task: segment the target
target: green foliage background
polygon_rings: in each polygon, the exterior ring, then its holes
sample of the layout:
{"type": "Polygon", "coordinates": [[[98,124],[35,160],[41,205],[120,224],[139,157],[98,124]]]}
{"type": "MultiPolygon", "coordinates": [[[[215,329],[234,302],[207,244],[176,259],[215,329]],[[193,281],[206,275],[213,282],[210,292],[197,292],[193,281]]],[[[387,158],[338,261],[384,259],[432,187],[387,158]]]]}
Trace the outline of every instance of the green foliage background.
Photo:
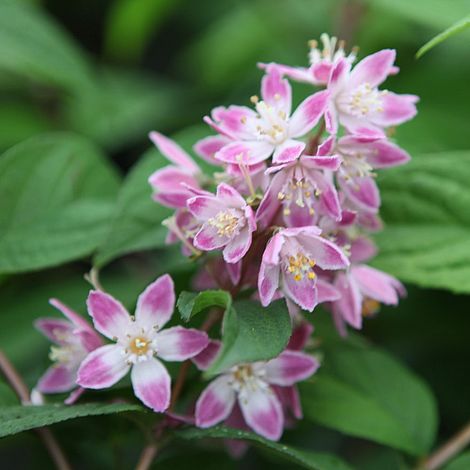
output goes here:
{"type": "MultiPolygon", "coordinates": [[[[251,439],[255,446],[241,462],[233,462],[216,442],[199,439],[227,437],[227,430],[181,431],[175,446],[170,446],[156,459],[156,468],[284,468],[301,466],[326,470],[349,468],[325,453],[336,454],[356,469],[404,470],[470,419],[470,301],[470,145],[468,129],[470,98],[469,29],[447,40],[416,61],[415,53],[426,41],[470,13],[470,0],[197,0],[84,0],[79,2],[0,0],[0,345],[32,387],[48,363],[46,341],[31,326],[36,317],[56,314],[47,304],[48,297],[59,297],[83,314],[88,287],[82,276],[93,265],[102,268],[102,284],[131,308],[143,287],[160,273],[172,272],[179,291],[188,289],[194,267],[173,249],[162,251],[165,233],[159,223],[169,212],[151,202],[147,176],[166,161],[146,140],[152,128],[172,135],[187,149],[207,132],[200,119],[216,104],[245,103],[258,90],[261,73],[256,67],[256,61],[306,64],[307,39],[316,38],[323,32],[336,33],[360,47],[361,56],[385,47],[397,48],[401,73],[386,83],[392,90],[420,95],[418,118],[398,129],[394,139],[413,155],[410,165],[387,172],[378,180],[383,194],[384,231],[376,238],[382,250],[375,264],[406,281],[409,293],[397,309],[383,308],[379,316],[365,322],[364,339],[354,336],[345,343],[334,335],[326,312],[312,314],[326,361],[317,378],[303,386],[305,420],[282,438],[289,446],[269,444],[253,435],[228,437],[251,439]]],[[[50,409],[28,413],[19,405],[7,386],[0,381],[0,435],[15,434],[0,441],[0,463],[7,468],[50,468],[50,460],[34,434],[16,432],[55,422],[52,428],[77,468],[132,468],[145,441],[147,413],[124,408],[116,415],[105,405],[78,410],[50,409]]],[[[463,454],[447,470],[468,469],[469,456],[463,454]]],[[[298,102],[310,89],[299,85],[295,98],[298,102]]],[[[109,392],[108,398],[128,391],[123,388],[109,392]]],[[[95,401],[103,401],[103,394],[90,394],[95,401]]],[[[247,328],[240,314],[239,329],[247,328]]],[[[190,320],[197,325],[203,315],[190,320]]],[[[230,345],[225,359],[230,363],[230,345]]]]}

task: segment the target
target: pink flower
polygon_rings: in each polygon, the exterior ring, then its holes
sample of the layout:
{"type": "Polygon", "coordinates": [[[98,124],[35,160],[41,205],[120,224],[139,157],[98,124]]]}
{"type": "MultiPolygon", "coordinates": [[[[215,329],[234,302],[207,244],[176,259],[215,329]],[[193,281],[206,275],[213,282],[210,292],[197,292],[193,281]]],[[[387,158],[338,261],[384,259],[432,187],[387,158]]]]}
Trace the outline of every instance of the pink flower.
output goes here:
{"type": "Polygon", "coordinates": [[[187,199],[194,195],[191,188],[199,188],[198,178],[201,172],[199,167],[189,155],[177,144],[172,140],[155,131],[149,134],[150,138],[162,154],[175,165],[170,165],[158,170],[151,175],[148,180],[154,191],[153,199],[163,205],[173,208],[178,208],[185,207],[187,199]]]}
{"type": "Polygon", "coordinates": [[[332,309],[336,324],[340,333],[345,334],[344,322],[357,329],[362,328],[362,317],[371,315],[377,312],[381,303],[389,305],[397,305],[400,297],[406,294],[404,286],[395,278],[383,272],[363,264],[359,264],[351,267],[349,273],[339,273],[336,278],[334,284],[336,288],[341,294],[340,298],[332,303],[332,309]]]}
{"type": "Polygon", "coordinates": [[[281,288],[285,297],[291,300],[305,310],[312,311],[318,303],[318,299],[316,266],[325,270],[334,270],[343,269],[349,265],[349,261],[339,247],[330,241],[320,237],[321,230],[314,226],[296,228],[282,229],[270,239],[264,252],[259,274],[258,283],[259,295],[263,306],[267,306],[273,299],[278,289],[281,288]]]}
{"type": "Polygon", "coordinates": [[[380,194],[374,179],[373,169],[387,168],[407,163],[410,159],[409,154],[399,147],[385,139],[363,138],[350,135],[340,138],[335,150],[342,156],[342,163],[336,175],[337,180],[340,187],[351,202],[359,209],[368,212],[376,213],[380,205],[380,194]]]}
{"type": "Polygon", "coordinates": [[[310,50],[309,55],[310,66],[308,68],[302,67],[293,67],[275,63],[267,64],[259,64],[260,68],[269,70],[274,67],[282,74],[296,81],[311,84],[316,86],[321,85],[327,85],[331,71],[335,62],[343,58],[352,64],[356,58],[356,51],[354,47],[352,51],[347,57],[344,48],[344,41],[338,41],[336,37],[330,37],[324,32],[320,37],[323,44],[323,50],[318,49],[318,42],[314,40],[309,41],[310,50]]]}
{"type": "Polygon", "coordinates": [[[385,49],[369,56],[360,61],[351,72],[351,62],[344,58],[337,61],[331,72],[328,87],[330,94],[330,99],[325,118],[328,132],[336,134],[338,127],[338,120],[350,133],[378,137],[385,137],[383,128],[400,124],[414,117],[416,113],[415,103],[419,100],[415,95],[399,95],[386,91],[379,90],[378,86],[391,74],[396,73],[396,68],[393,64],[395,59],[395,50],[385,49]]]}
{"type": "MultiPolygon", "coordinates": [[[[57,393],[66,392],[76,388],[77,371],[82,360],[92,351],[101,346],[102,342],[99,336],[88,323],[78,314],[56,299],[50,299],[49,303],[59,310],[67,319],[53,318],[40,318],[35,323],[35,327],[55,344],[51,347],[50,358],[55,362],[40,379],[36,387],[40,393],[57,393]]],[[[82,390],[78,390],[65,402],[70,403],[79,396],[82,390]]]]}
{"type": "Polygon", "coordinates": [[[223,252],[224,259],[228,263],[237,263],[246,253],[251,245],[252,237],[252,232],[256,230],[256,225],[253,211],[246,203],[243,197],[233,188],[227,184],[223,183],[218,186],[216,195],[198,196],[191,198],[188,202],[188,209],[202,223],[202,227],[194,237],[194,245],[201,250],[209,251],[224,247],[223,252]]]}
{"type": "Polygon", "coordinates": [[[206,116],[205,120],[217,131],[232,141],[224,146],[215,154],[215,158],[226,163],[253,165],[261,162],[272,156],[275,163],[283,163],[293,161],[301,154],[305,147],[305,143],[296,139],[310,131],[318,122],[323,115],[328,101],[328,91],[322,91],[312,95],[302,102],[291,116],[291,88],[287,80],[283,79],[277,69],[272,69],[263,77],[261,90],[262,102],[256,96],[251,100],[255,103],[256,111],[246,107],[235,106],[215,108],[212,113],[212,119],[206,116]]]}
{"type": "Polygon", "coordinates": [[[337,220],[341,217],[341,209],[337,192],[332,179],[325,175],[322,170],[336,171],[339,167],[341,162],[340,157],[327,155],[332,149],[334,139],[330,138],[318,148],[316,156],[302,155],[297,161],[271,167],[266,172],[271,173],[276,172],[261,202],[256,214],[257,220],[263,228],[269,225],[282,204],[284,219],[288,226],[293,227],[313,225],[318,218],[319,212],[325,214],[337,220]]]}
{"type": "MultiPolygon", "coordinates": [[[[245,423],[254,431],[267,439],[278,440],[282,433],[284,425],[284,415],[282,405],[274,388],[282,388],[291,387],[296,383],[306,379],[315,373],[319,366],[318,361],[313,357],[298,351],[286,350],[273,360],[237,365],[224,372],[211,382],[207,388],[203,391],[196,404],[196,426],[203,428],[211,427],[225,420],[227,424],[235,424],[239,428],[243,426],[240,417],[235,419],[238,406],[245,423]]],[[[206,368],[218,352],[218,344],[214,341],[203,358],[199,358],[198,365],[202,368],[206,368]]]]}
{"type": "Polygon", "coordinates": [[[100,389],[112,386],[131,370],[131,379],[135,395],[147,406],[158,412],[166,411],[170,403],[170,376],[159,359],[170,361],[183,361],[196,355],[208,345],[208,339],[206,333],[193,329],[186,329],[179,326],[161,330],[172,316],[175,300],[173,281],[169,275],[163,275],[145,289],[138,299],[135,317],[131,317],[121,303],[108,294],[100,291],[91,291],[87,301],[88,309],[97,330],[117,343],[103,346],[90,353],[82,363],[78,372],[78,383],[84,388],[100,389]]]}

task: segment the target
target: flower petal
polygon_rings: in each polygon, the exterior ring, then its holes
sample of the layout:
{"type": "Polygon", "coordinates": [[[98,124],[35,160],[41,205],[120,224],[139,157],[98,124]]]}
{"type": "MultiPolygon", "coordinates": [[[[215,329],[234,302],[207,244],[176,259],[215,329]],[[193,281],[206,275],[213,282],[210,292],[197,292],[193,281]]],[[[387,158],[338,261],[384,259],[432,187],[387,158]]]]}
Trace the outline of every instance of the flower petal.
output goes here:
{"type": "Polygon", "coordinates": [[[411,157],[407,152],[398,146],[384,139],[380,139],[368,145],[373,151],[367,157],[368,162],[375,168],[388,168],[407,163],[411,157]]]}
{"type": "Polygon", "coordinates": [[[242,208],[247,205],[244,199],[236,189],[225,183],[218,184],[216,196],[219,200],[219,205],[221,200],[227,207],[242,208]]]}
{"type": "Polygon", "coordinates": [[[309,250],[316,263],[320,268],[329,270],[342,269],[349,265],[349,261],[341,249],[336,244],[325,239],[319,236],[312,235],[308,236],[300,233],[299,238],[304,246],[309,250]]]}
{"type": "Polygon", "coordinates": [[[36,388],[42,393],[59,393],[66,392],[76,387],[76,370],[72,370],[64,365],[54,365],[49,367],[42,377],[40,379],[36,388]]]}
{"type": "Polygon", "coordinates": [[[290,297],[293,301],[303,309],[312,312],[318,303],[317,296],[317,291],[315,285],[315,281],[310,279],[306,276],[299,280],[295,280],[293,275],[290,273],[282,272],[282,278],[283,280],[282,287],[286,295],[290,297]]]}
{"type": "Polygon", "coordinates": [[[274,392],[270,387],[266,388],[259,387],[245,395],[247,396],[239,399],[239,405],[246,422],[255,432],[268,439],[277,441],[281,437],[283,429],[284,419],[282,407],[277,397],[274,392]]]}
{"type": "Polygon", "coordinates": [[[221,422],[229,416],[234,406],[236,396],[234,390],[229,384],[232,378],[228,375],[221,375],[210,383],[205,389],[197,400],[195,413],[196,423],[197,427],[205,428],[213,426],[221,422]]]}
{"type": "Polygon", "coordinates": [[[252,231],[246,226],[240,230],[239,234],[232,238],[226,246],[223,251],[223,256],[226,263],[236,263],[240,261],[245,255],[249,249],[251,245],[252,241],[252,231]]]}
{"type": "Polygon", "coordinates": [[[401,95],[389,92],[382,98],[382,103],[383,111],[374,115],[373,120],[374,124],[385,127],[399,125],[413,118],[417,113],[416,107],[415,103],[418,101],[418,97],[414,95],[401,95]]]}
{"type": "Polygon", "coordinates": [[[125,357],[121,346],[113,344],[103,346],[91,352],[84,360],[80,366],[77,375],[77,384],[85,388],[96,389],[108,388],[118,382],[121,378],[125,376],[129,370],[130,365],[126,363],[125,357]]]}
{"type": "Polygon", "coordinates": [[[337,300],[340,298],[340,294],[334,286],[327,282],[321,279],[317,279],[317,285],[316,283],[317,288],[318,302],[319,303],[329,302],[337,300]]]}
{"type": "Polygon", "coordinates": [[[170,275],[166,274],[159,277],[144,290],[139,296],[136,309],[136,319],[139,325],[147,329],[161,329],[169,320],[173,313],[175,302],[174,284],[170,275]]]}
{"type": "Polygon", "coordinates": [[[34,326],[51,341],[57,344],[66,344],[66,338],[70,337],[73,333],[75,329],[74,325],[67,320],[62,319],[58,318],[49,318],[44,317],[38,319],[34,322],[34,326]]]}
{"type": "Polygon", "coordinates": [[[167,361],[183,361],[193,357],[201,352],[208,344],[208,337],[205,332],[194,329],[187,329],[180,326],[177,326],[158,332],[155,337],[157,352],[158,356],[167,361]]]}
{"type": "Polygon", "coordinates": [[[396,51],[391,49],[384,49],[366,57],[359,62],[353,69],[348,80],[348,87],[353,88],[367,82],[372,88],[378,86],[386,79],[390,72],[396,57],[396,51]]]}
{"type": "Polygon", "coordinates": [[[77,327],[81,329],[90,331],[94,331],[90,324],[79,314],[74,311],[69,307],[65,304],[59,300],[54,298],[49,299],[49,304],[57,309],[68,319],[77,327]]]}
{"type": "Polygon", "coordinates": [[[131,323],[130,316],[122,304],[110,295],[104,292],[95,290],[90,292],[87,301],[87,305],[88,311],[92,318],[96,329],[101,333],[110,339],[123,337],[127,332],[131,323]]]}
{"type": "Polygon", "coordinates": [[[223,136],[219,135],[215,135],[213,136],[209,136],[198,141],[193,147],[194,151],[201,157],[208,162],[214,165],[220,165],[219,161],[215,159],[215,153],[221,149],[225,145],[229,143],[229,139],[223,136]]]}
{"type": "Polygon", "coordinates": [[[266,380],[270,383],[282,386],[290,386],[309,377],[314,374],[320,365],[317,359],[309,355],[299,351],[285,350],[277,357],[267,362],[266,369],[266,380]]]}
{"type": "Polygon", "coordinates": [[[133,365],[131,372],[131,379],[135,395],[148,407],[157,412],[163,412],[169,407],[171,395],[171,378],[163,364],[157,358],[152,358],[145,361],[139,362],[133,365]]]}
{"type": "Polygon", "coordinates": [[[282,78],[280,71],[276,68],[270,68],[266,74],[262,77],[261,92],[262,100],[276,109],[284,112],[286,116],[290,115],[291,110],[292,92],[291,87],[287,80],[282,78]]]}
{"type": "Polygon", "coordinates": [[[195,236],[193,242],[194,246],[199,249],[205,251],[211,251],[222,247],[227,244],[229,239],[225,236],[218,235],[218,229],[215,227],[206,223],[202,227],[199,231],[195,236]]]}
{"type": "Polygon", "coordinates": [[[149,137],[163,155],[170,161],[194,174],[199,173],[200,169],[190,156],[174,141],[155,131],[149,133],[149,137]]]}
{"type": "Polygon", "coordinates": [[[297,387],[295,386],[282,387],[278,386],[273,386],[273,390],[274,389],[283,407],[287,412],[291,413],[294,418],[298,419],[302,419],[303,415],[302,410],[299,392],[297,387]]]}
{"type": "Polygon", "coordinates": [[[187,201],[187,205],[188,209],[198,220],[205,221],[217,215],[221,210],[225,209],[225,206],[221,204],[221,201],[217,199],[213,194],[209,196],[196,196],[192,198],[187,201]]]}
{"type": "Polygon", "coordinates": [[[292,115],[289,124],[289,133],[290,137],[299,137],[304,135],[316,125],[325,112],[328,102],[330,96],[328,91],[324,90],[316,93],[307,98],[300,104],[292,115]]]}
{"type": "Polygon", "coordinates": [[[357,329],[362,328],[362,297],[358,287],[353,278],[341,272],[337,277],[334,285],[341,295],[340,299],[332,303],[333,312],[336,316],[343,319],[352,326],[357,329]]]}
{"type": "Polygon", "coordinates": [[[228,163],[251,165],[262,162],[263,161],[270,157],[274,149],[273,145],[264,141],[236,141],[225,146],[214,155],[216,159],[223,162],[228,163]]]}
{"type": "Polygon", "coordinates": [[[209,340],[208,345],[199,353],[195,356],[191,358],[192,361],[196,366],[199,370],[207,370],[213,362],[217,356],[220,350],[221,346],[220,341],[214,340],[209,340]]]}
{"type": "Polygon", "coordinates": [[[306,321],[302,321],[299,325],[294,328],[290,339],[288,344],[286,348],[290,350],[295,350],[299,351],[303,349],[307,344],[308,340],[309,340],[314,329],[310,323],[306,321]]]}
{"type": "Polygon", "coordinates": [[[275,151],[273,155],[273,164],[280,164],[292,162],[296,160],[300,156],[302,152],[305,148],[306,144],[303,142],[292,139],[288,139],[280,145],[276,147],[275,151]]]}
{"type": "Polygon", "coordinates": [[[339,181],[341,188],[352,203],[362,210],[374,213],[378,211],[381,202],[379,190],[373,178],[365,176],[367,177],[360,177],[352,178],[346,182],[343,178],[339,178],[339,181]]]}

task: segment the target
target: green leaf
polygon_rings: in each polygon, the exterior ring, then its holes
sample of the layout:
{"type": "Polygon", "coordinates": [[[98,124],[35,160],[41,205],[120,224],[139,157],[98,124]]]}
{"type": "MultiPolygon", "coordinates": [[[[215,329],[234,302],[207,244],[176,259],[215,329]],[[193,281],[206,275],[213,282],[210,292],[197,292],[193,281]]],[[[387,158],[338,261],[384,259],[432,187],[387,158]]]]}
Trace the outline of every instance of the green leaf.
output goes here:
{"type": "Polygon", "coordinates": [[[353,344],[335,342],[331,344],[324,342],[325,361],[318,374],[310,381],[300,384],[304,413],[306,418],[347,434],[364,438],[402,450],[413,455],[423,455],[428,451],[434,440],[437,424],[436,403],[428,388],[421,380],[384,352],[357,341],[353,344]]]}
{"type": "Polygon", "coordinates": [[[91,253],[103,238],[119,182],[115,172],[98,149],[84,139],[73,134],[57,133],[37,136],[13,147],[0,157],[0,273],[11,273],[27,271],[52,266],[85,256],[91,253]]]}
{"type": "Polygon", "coordinates": [[[444,467],[443,466],[443,470],[468,470],[470,467],[470,451],[468,451],[463,453],[454,459],[448,464],[444,467]]]}
{"type": "Polygon", "coordinates": [[[373,261],[374,265],[406,281],[425,287],[445,288],[458,293],[470,293],[470,201],[470,151],[462,151],[423,155],[415,158],[407,165],[389,171],[378,179],[383,201],[382,212],[385,223],[385,230],[376,236],[380,251],[378,257],[373,261]]]}
{"type": "Polygon", "coordinates": [[[283,458],[304,468],[315,470],[351,470],[351,467],[339,458],[326,453],[303,450],[265,439],[258,435],[251,432],[232,429],[220,426],[216,426],[208,429],[203,429],[191,428],[175,432],[176,436],[181,438],[190,440],[207,438],[226,439],[239,439],[246,440],[259,448],[271,451],[276,455],[283,458]]]}
{"type": "Polygon", "coordinates": [[[16,0],[0,0],[0,69],[32,80],[60,86],[69,89],[74,89],[90,83],[90,72],[87,64],[81,52],[62,29],[36,7],[16,0]]]}
{"type": "Polygon", "coordinates": [[[146,139],[148,131],[157,126],[168,126],[172,124],[173,111],[178,99],[182,99],[182,92],[176,93],[176,86],[152,76],[128,71],[116,70],[105,70],[96,74],[93,84],[81,89],[67,101],[66,118],[70,127],[74,130],[88,137],[107,148],[114,150],[132,142],[146,139]]]}
{"type": "Polygon", "coordinates": [[[287,344],[291,335],[291,320],[284,300],[279,300],[272,303],[267,307],[262,307],[258,302],[243,300],[234,303],[233,307],[225,313],[223,325],[222,348],[215,361],[206,373],[210,375],[219,373],[236,364],[270,359],[281,353],[287,344]]]}
{"type": "Polygon", "coordinates": [[[176,0],[119,0],[111,4],[107,20],[106,34],[105,39],[105,48],[108,55],[115,58],[133,60],[139,58],[150,36],[156,34],[157,30],[167,16],[178,3],[176,0]]]}
{"type": "Polygon", "coordinates": [[[416,54],[416,57],[419,58],[423,56],[428,51],[436,46],[454,35],[459,33],[470,27],[470,16],[469,16],[455,23],[445,30],[434,37],[420,48],[416,54]]]}
{"type": "Polygon", "coordinates": [[[133,411],[145,411],[140,405],[124,404],[109,404],[89,403],[78,405],[69,406],[63,405],[21,406],[22,405],[0,407],[0,437],[16,434],[28,430],[61,422],[81,417],[102,415],[119,413],[133,411]]]}
{"type": "Polygon", "coordinates": [[[232,303],[232,299],[230,295],[227,291],[219,290],[207,290],[197,294],[189,292],[183,291],[180,295],[177,302],[177,307],[184,321],[189,321],[194,316],[207,308],[215,306],[223,308],[225,310],[230,310],[232,303]]]}
{"type": "MultiPolygon", "coordinates": [[[[154,148],[150,148],[141,158],[130,172],[121,188],[112,222],[107,235],[99,248],[94,260],[95,265],[100,267],[120,256],[137,251],[161,247],[165,245],[167,230],[160,223],[171,214],[172,210],[162,206],[151,199],[152,191],[148,181],[149,176],[158,169],[171,163],[154,148]]],[[[207,134],[207,129],[197,126],[177,134],[174,138],[187,152],[197,139],[207,134]]]]}

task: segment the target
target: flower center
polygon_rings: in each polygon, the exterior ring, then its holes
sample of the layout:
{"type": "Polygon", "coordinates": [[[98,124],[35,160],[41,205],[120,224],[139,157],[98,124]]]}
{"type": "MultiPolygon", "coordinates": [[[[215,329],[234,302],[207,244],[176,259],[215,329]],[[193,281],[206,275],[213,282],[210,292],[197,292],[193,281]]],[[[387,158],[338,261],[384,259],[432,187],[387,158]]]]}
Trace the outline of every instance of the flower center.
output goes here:
{"type": "Polygon", "coordinates": [[[208,224],[216,229],[219,236],[232,237],[239,228],[240,219],[239,215],[232,209],[227,209],[229,210],[219,212],[215,217],[208,219],[208,224]]]}
{"type": "Polygon", "coordinates": [[[80,353],[79,348],[72,345],[67,345],[59,347],[55,346],[51,346],[49,356],[50,360],[61,364],[69,364],[77,357],[77,353],[80,353]]]}
{"type": "Polygon", "coordinates": [[[274,145],[278,145],[284,142],[288,136],[287,117],[285,111],[281,110],[262,101],[257,102],[255,98],[256,105],[256,109],[258,113],[258,119],[254,122],[255,128],[255,132],[261,139],[266,140],[274,145]]]}
{"type": "Polygon", "coordinates": [[[380,303],[376,300],[370,298],[366,298],[363,300],[362,307],[362,315],[365,317],[371,316],[375,314],[379,311],[380,307],[380,303]]]}
{"type": "Polygon", "coordinates": [[[365,155],[360,154],[348,155],[343,155],[343,161],[340,167],[339,171],[340,173],[346,181],[350,180],[352,178],[359,178],[371,176],[376,176],[373,172],[373,167],[369,163],[365,155]]]}
{"type": "Polygon", "coordinates": [[[289,256],[288,261],[287,270],[293,277],[295,281],[301,281],[305,277],[310,280],[314,280],[316,278],[316,274],[313,270],[316,264],[314,260],[308,257],[302,253],[298,253],[294,256],[289,256]]]}
{"type": "Polygon", "coordinates": [[[150,342],[146,338],[142,336],[138,336],[131,339],[129,345],[129,351],[133,354],[140,356],[147,355],[148,352],[150,347],[150,342]]]}
{"type": "Polygon", "coordinates": [[[291,213],[290,205],[294,203],[299,207],[303,208],[307,207],[310,215],[314,215],[315,213],[313,206],[316,197],[320,196],[320,190],[313,185],[312,182],[304,178],[296,179],[298,178],[292,178],[288,183],[283,186],[277,197],[280,202],[281,200],[284,207],[283,213],[287,216],[291,213]]]}
{"type": "Polygon", "coordinates": [[[267,387],[267,383],[262,379],[266,371],[258,366],[254,366],[251,364],[242,364],[232,368],[232,379],[231,385],[238,394],[241,399],[246,399],[247,395],[259,389],[260,388],[267,387]]]}
{"type": "Polygon", "coordinates": [[[386,90],[380,91],[376,88],[372,88],[370,84],[366,82],[355,88],[348,96],[345,100],[340,100],[339,105],[342,110],[357,117],[363,117],[376,112],[383,112],[382,99],[387,92],[386,90]]]}

